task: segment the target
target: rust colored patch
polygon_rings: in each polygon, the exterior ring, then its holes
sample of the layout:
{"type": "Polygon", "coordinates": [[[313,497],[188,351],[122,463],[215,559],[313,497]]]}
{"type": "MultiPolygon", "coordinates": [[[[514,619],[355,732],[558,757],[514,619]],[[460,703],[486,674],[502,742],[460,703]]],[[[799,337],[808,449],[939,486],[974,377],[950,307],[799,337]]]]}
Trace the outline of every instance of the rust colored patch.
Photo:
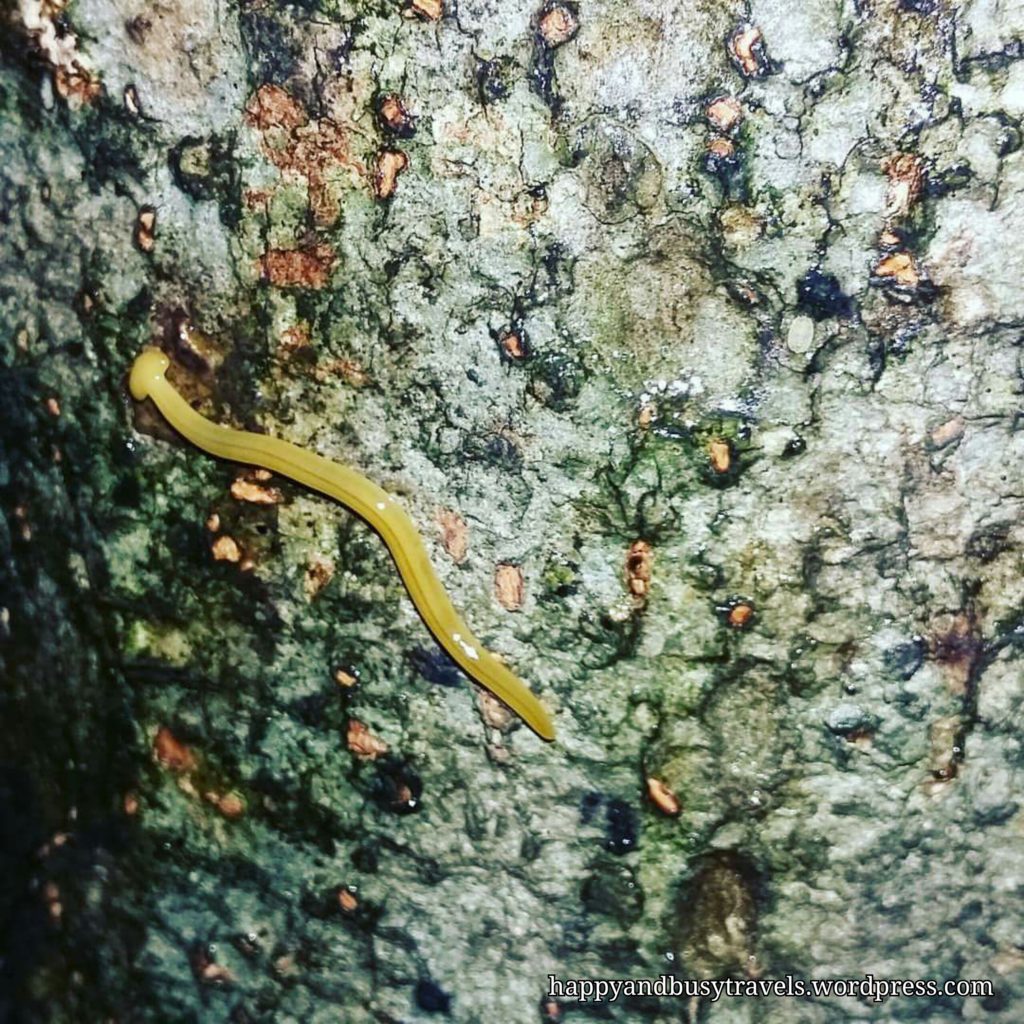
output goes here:
{"type": "Polygon", "coordinates": [[[746,628],[751,624],[754,614],[754,609],[749,603],[741,602],[732,606],[727,613],[727,622],[730,627],[738,630],[746,628]]]}
{"type": "Polygon", "coordinates": [[[716,438],[708,443],[708,454],[711,467],[716,473],[723,474],[729,471],[732,464],[732,448],[727,440],[716,438]]]}
{"type": "Polygon", "coordinates": [[[930,446],[937,450],[943,448],[962,437],[966,426],[966,420],[961,416],[956,416],[937,426],[930,432],[929,437],[930,446]]]}
{"type": "Polygon", "coordinates": [[[134,235],[135,242],[139,249],[146,253],[152,252],[155,246],[155,235],[157,215],[155,209],[151,206],[145,206],[140,209],[137,217],[134,235]]]}
{"type": "Polygon", "coordinates": [[[86,69],[76,60],[69,65],[55,67],[53,74],[54,88],[58,95],[67,102],[70,109],[78,109],[87,104],[93,103],[102,93],[102,86],[98,77],[86,69]]]}
{"type": "Polygon", "coordinates": [[[674,792],[662,781],[654,777],[648,777],[646,781],[648,797],[655,806],[663,813],[669,816],[677,816],[681,811],[681,802],[674,792]]]}
{"type": "Polygon", "coordinates": [[[280,354],[287,359],[312,349],[309,324],[304,321],[283,330],[280,336],[280,354]]]}
{"type": "Polygon", "coordinates": [[[406,137],[413,134],[415,126],[415,118],[408,110],[400,96],[394,93],[385,95],[378,100],[377,107],[378,122],[383,130],[402,137],[406,137]]]}
{"type": "Polygon", "coordinates": [[[517,610],[521,608],[525,597],[525,586],[523,574],[520,567],[509,563],[501,563],[496,568],[494,580],[495,593],[500,604],[508,610],[517,610]]]}
{"type": "Polygon", "coordinates": [[[274,487],[268,487],[256,482],[246,474],[234,480],[230,487],[230,494],[234,499],[260,505],[274,505],[279,503],[284,499],[280,490],[274,487]]]}
{"type": "Polygon", "coordinates": [[[197,764],[197,760],[191,748],[177,739],[167,727],[161,726],[158,730],[153,742],[153,751],[156,758],[161,765],[175,772],[182,773],[194,770],[197,764]]]}
{"type": "Polygon", "coordinates": [[[468,549],[468,527],[464,520],[455,512],[451,510],[442,509],[437,513],[436,520],[442,532],[442,542],[447,553],[456,563],[460,563],[465,559],[468,549]]]}
{"type": "Polygon", "coordinates": [[[378,199],[388,199],[394,194],[397,188],[397,178],[408,166],[408,158],[405,153],[395,150],[384,150],[379,153],[376,160],[374,176],[374,191],[378,199]]]}
{"type": "Polygon", "coordinates": [[[627,553],[625,566],[627,583],[630,593],[638,598],[646,599],[649,593],[651,584],[653,560],[653,550],[650,544],[643,540],[637,540],[630,547],[627,553]]]}
{"type": "Polygon", "coordinates": [[[333,248],[324,242],[302,249],[285,250],[281,249],[268,250],[260,259],[260,267],[263,278],[278,287],[299,287],[317,290],[325,287],[329,280],[336,258],[333,248]]]}
{"type": "Polygon", "coordinates": [[[744,75],[751,77],[765,74],[769,69],[769,63],[764,47],[763,34],[759,27],[747,24],[737,29],[731,37],[729,45],[730,53],[744,75]]]}
{"type": "Polygon", "coordinates": [[[516,362],[523,359],[528,355],[527,343],[521,332],[506,329],[499,337],[499,344],[505,357],[516,362]]]}
{"type": "Polygon", "coordinates": [[[204,794],[206,800],[224,817],[230,820],[236,820],[244,815],[246,808],[245,802],[240,795],[234,792],[223,794],[210,791],[204,794]]]}
{"type": "Polygon", "coordinates": [[[358,674],[350,669],[344,668],[337,668],[334,673],[333,678],[338,685],[346,689],[350,689],[356,686],[358,682],[358,674]]]}
{"type": "Polygon", "coordinates": [[[884,158],[881,163],[881,168],[888,178],[885,215],[888,218],[900,218],[905,216],[922,193],[925,181],[924,164],[920,157],[909,153],[897,153],[884,158]]]}
{"type": "Polygon", "coordinates": [[[356,757],[365,760],[374,760],[379,756],[387,753],[389,749],[388,745],[371,734],[365,724],[356,719],[350,719],[347,727],[346,740],[348,748],[356,757]]]}
{"type": "Polygon", "coordinates": [[[890,281],[903,288],[914,288],[920,283],[921,277],[912,255],[904,250],[885,257],[874,267],[874,275],[879,278],[890,281]]]}
{"type": "Polygon", "coordinates": [[[226,967],[215,962],[208,948],[198,943],[191,951],[189,959],[192,970],[197,980],[204,984],[221,987],[232,984],[237,980],[232,972],[226,967]]]}
{"type": "Polygon", "coordinates": [[[335,564],[331,559],[318,556],[306,567],[304,582],[304,588],[307,599],[311,601],[317,597],[332,579],[335,572],[335,564]]]}
{"type": "Polygon", "coordinates": [[[707,148],[710,156],[719,159],[729,159],[735,154],[735,147],[731,140],[723,137],[714,137],[708,141],[707,148]]]}
{"type": "Polygon", "coordinates": [[[242,557],[241,549],[236,541],[229,535],[221,535],[215,539],[211,546],[211,551],[216,561],[225,561],[236,564],[240,562],[242,557]]]}
{"type": "Polygon", "coordinates": [[[359,907],[359,902],[352,890],[346,887],[341,887],[338,891],[337,896],[339,909],[346,914],[352,913],[359,907]]]}
{"type": "Polygon", "coordinates": [[[271,84],[263,84],[250,99],[246,107],[246,117],[249,123],[261,131],[266,131],[277,128],[290,132],[308,123],[308,114],[299,102],[281,87],[271,84]]]}
{"type": "MultiPolygon", "coordinates": [[[[263,85],[251,98],[246,108],[247,120],[261,132],[264,152],[279,170],[300,175],[307,180],[310,209],[315,223],[320,226],[330,226],[336,221],[340,211],[336,194],[340,170],[348,171],[354,185],[366,178],[366,168],[352,154],[349,132],[338,123],[328,118],[313,121],[303,106],[280,86],[263,85]]],[[[265,195],[246,196],[247,203],[265,201],[265,195]]]]}
{"type": "Polygon", "coordinates": [[[944,614],[937,617],[933,624],[933,630],[929,643],[930,654],[941,665],[953,692],[959,694],[965,693],[972,673],[983,648],[975,617],[972,612],[963,611],[951,614],[944,614]]]}
{"type": "Polygon", "coordinates": [[[715,99],[706,107],[705,115],[708,121],[717,129],[722,132],[729,132],[737,126],[742,119],[743,113],[739,100],[731,96],[723,96],[715,99]]]}
{"type": "Polygon", "coordinates": [[[440,19],[444,10],[442,0],[408,0],[403,12],[406,17],[414,17],[428,21],[436,21],[440,19]]]}
{"type": "Polygon", "coordinates": [[[543,9],[538,21],[538,32],[542,40],[548,47],[553,48],[560,46],[574,38],[579,28],[579,20],[574,10],[568,5],[556,2],[548,5],[543,9]]]}

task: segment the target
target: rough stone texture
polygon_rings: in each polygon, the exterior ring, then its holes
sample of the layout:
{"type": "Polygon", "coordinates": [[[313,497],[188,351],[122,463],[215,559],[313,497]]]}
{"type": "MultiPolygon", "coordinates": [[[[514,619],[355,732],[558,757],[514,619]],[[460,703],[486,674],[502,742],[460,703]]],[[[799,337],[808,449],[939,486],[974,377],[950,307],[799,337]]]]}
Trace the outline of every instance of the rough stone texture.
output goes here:
{"type": "Polygon", "coordinates": [[[558,1017],[541,1003],[548,977],[837,977],[992,978],[990,998],[649,1000],[564,1008],[571,1021],[1018,1021],[1024,993],[1024,902],[1022,293],[1024,6],[1012,0],[567,4],[559,11],[504,0],[263,3],[3,0],[0,39],[0,489],[3,495],[0,779],[4,1013],[24,1021],[401,1021],[528,1022],[558,1017]],[[375,534],[345,511],[282,480],[264,481],[202,456],[126,395],[124,374],[138,348],[157,340],[176,358],[177,382],[211,417],[279,434],[360,468],[399,495],[428,537],[437,569],[472,625],[557,710],[558,742],[546,745],[474,693],[435,651],[375,534]],[[507,608],[494,590],[500,565],[520,570],[524,594],[507,608]],[[678,817],[648,801],[648,777],[678,795],[678,817]]]}

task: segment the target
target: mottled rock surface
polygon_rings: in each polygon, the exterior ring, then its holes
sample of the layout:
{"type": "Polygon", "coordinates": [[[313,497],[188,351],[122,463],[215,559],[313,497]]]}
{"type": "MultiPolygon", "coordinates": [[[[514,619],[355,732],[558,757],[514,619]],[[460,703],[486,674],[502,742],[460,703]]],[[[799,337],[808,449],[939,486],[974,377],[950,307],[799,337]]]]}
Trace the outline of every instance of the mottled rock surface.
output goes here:
{"type": "Polygon", "coordinates": [[[115,0],[4,0],[0,5],[0,652],[1,1014],[28,1021],[479,1022],[646,1020],[654,1022],[1019,1021],[1024,991],[1024,416],[1024,253],[1024,6],[1010,0],[892,0],[658,4],[304,0],[296,4],[115,0]],[[423,530],[439,573],[478,634],[517,669],[556,714],[558,742],[546,745],[457,674],[422,627],[377,536],[345,510],[282,479],[207,459],[125,392],[126,371],[141,345],[156,342],[174,358],[176,383],[202,411],[227,424],[274,433],[357,467],[398,495],[423,530]],[[991,996],[620,1001],[602,1006],[546,1005],[547,979],[654,977],[671,970],[681,977],[992,979],[991,996]]]}

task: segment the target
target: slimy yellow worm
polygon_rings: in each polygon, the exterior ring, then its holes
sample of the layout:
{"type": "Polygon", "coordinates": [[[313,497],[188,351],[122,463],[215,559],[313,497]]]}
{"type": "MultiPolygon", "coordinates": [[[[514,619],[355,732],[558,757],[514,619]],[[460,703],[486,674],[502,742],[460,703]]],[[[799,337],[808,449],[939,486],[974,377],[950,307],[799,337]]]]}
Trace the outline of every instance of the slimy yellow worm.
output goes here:
{"type": "Polygon", "coordinates": [[[281,439],[234,429],[211,422],[193,409],[165,377],[170,360],[157,348],[145,348],[135,359],[128,384],[135,400],[151,398],[165,419],[189,441],[214,456],[241,463],[265,467],[342,502],[375,529],[388,548],[415,607],[433,635],[466,674],[481,684],[518,714],[544,740],[554,740],[554,725],[548,712],[528,687],[475,638],[455,609],[434,572],[425,547],[409,515],[386,491],[355,471],[281,439]]]}

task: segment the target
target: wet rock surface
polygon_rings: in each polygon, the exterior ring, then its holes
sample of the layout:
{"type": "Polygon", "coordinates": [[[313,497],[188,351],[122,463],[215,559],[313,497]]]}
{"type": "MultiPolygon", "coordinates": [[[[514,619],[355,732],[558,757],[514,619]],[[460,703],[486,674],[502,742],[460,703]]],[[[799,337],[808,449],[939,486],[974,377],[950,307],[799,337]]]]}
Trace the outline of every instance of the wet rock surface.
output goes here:
{"type": "Polygon", "coordinates": [[[1024,222],[1024,16],[1014,3],[465,3],[139,4],[132,0],[20,1],[0,6],[0,719],[0,927],[0,1014],[29,1021],[539,1021],[1017,1021],[1024,992],[1024,675],[1021,227],[1024,222]],[[345,510],[292,484],[208,459],[126,393],[126,370],[144,343],[164,346],[179,390],[214,420],[285,437],[359,469],[395,493],[422,529],[437,571],[470,624],[554,710],[559,739],[548,745],[475,694],[431,643],[375,533],[345,510]],[[669,970],[690,978],[991,978],[992,996],[788,999],[550,1004],[546,978],[656,977],[669,970]]]}

